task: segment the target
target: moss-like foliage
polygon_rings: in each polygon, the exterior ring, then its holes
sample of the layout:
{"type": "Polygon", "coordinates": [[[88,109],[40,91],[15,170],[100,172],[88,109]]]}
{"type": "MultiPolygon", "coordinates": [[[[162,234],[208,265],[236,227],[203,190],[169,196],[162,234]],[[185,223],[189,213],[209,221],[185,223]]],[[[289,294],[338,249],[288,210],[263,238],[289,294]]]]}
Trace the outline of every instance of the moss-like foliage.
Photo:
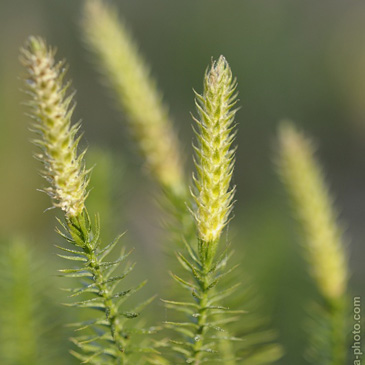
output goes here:
{"type": "Polygon", "coordinates": [[[314,364],[325,364],[340,365],[346,362],[348,348],[349,330],[348,296],[347,292],[348,278],[348,266],[341,226],[338,222],[337,213],[325,182],[322,170],[314,157],[314,148],[312,142],[289,123],[281,124],[279,136],[280,146],[278,159],[280,175],[286,187],[293,204],[294,211],[303,232],[303,245],[307,259],[310,272],[321,296],[320,302],[310,306],[308,311],[310,318],[307,327],[309,342],[306,357],[314,364]]]}
{"type": "MultiPolygon", "coordinates": [[[[82,300],[67,305],[83,308],[90,308],[102,312],[101,316],[95,314],[89,321],[79,324],[79,330],[90,330],[88,334],[77,336],[71,339],[82,352],[71,351],[74,355],[85,363],[96,364],[107,363],[120,364],[135,364],[137,360],[132,354],[154,351],[150,348],[131,344],[129,340],[133,331],[138,333],[137,326],[133,326],[133,330],[127,327],[126,320],[138,317],[140,310],[152,300],[150,299],[130,311],[124,310],[124,302],[133,293],[144,286],[145,281],[136,287],[117,291],[118,284],[132,271],[134,265],[127,265],[122,273],[116,271],[120,264],[126,260],[130,253],[123,253],[114,260],[106,260],[119,241],[119,237],[107,246],[101,245],[99,218],[92,224],[85,206],[87,194],[86,188],[88,183],[87,171],[84,166],[83,160],[84,152],[78,155],[77,147],[80,137],[76,136],[81,124],[71,125],[72,108],[68,108],[72,100],[72,96],[65,96],[69,84],[63,85],[62,63],[56,63],[53,51],[47,47],[45,42],[40,38],[30,37],[22,51],[22,61],[27,71],[26,84],[30,91],[31,115],[35,121],[34,130],[41,138],[35,142],[41,149],[41,154],[37,155],[45,167],[44,175],[51,184],[47,191],[52,198],[54,207],[60,207],[65,213],[65,223],[59,222],[62,227],[58,232],[72,247],[58,247],[67,253],[61,257],[79,266],[61,270],[62,275],[72,278],[78,278],[81,282],[81,288],[71,290],[71,297],[82,296],[82,300]]],[[[149,333],[151,330],[140,330],[141,333],[149,333]]]]}

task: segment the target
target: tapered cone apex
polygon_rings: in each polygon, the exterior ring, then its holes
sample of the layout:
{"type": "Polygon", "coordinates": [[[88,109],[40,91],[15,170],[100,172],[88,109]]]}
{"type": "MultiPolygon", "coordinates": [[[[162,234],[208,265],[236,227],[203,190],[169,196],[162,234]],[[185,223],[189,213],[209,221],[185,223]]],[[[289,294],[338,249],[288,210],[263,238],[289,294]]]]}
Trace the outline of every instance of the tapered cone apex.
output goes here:
{"type": "Polygon", "coordinates": [[[34,122],[32,128],[38,137],[34,142],[42,150],[36,157],[44,163],[43,175],[50,184],[49,188],[43,189],[51,196],[54,207],[59,207],[70,217],[80,215],[84,208],[84,204],[87,194],[87,172],[84,167],[83,154],[78,155],[77,148],[80,137],[76,137],[80,124],[71,125],[71,118],[73,110],[72,97],[66,95],[69,84],[64,84],[63,79],[65,71],[63,62],[56,62],[54,58],[55,51],[47,47],[43,39],[31,36],[21,50],[21,61],[27,72],[25,82],[30,98],[29,104],[34,122]]]}
{"type": "Polygon", "coordinates": [[[204,81],[204,90],[202,95],[196,94],[196,103],[198,118],[194,118],[197,127],[195,131],[197,144],[194,148],[196,153],[195,158],[196,173],[193,177],[195,184],[192,193],[197,207],[193,212],[198,230],[199,238],[205,242],[214,242],[218,240],[224,227],[227,223],[232,206],[234,191],[234,187],[230,187],[234,161],[234,150],[231,146],[233,142],[235,133],[233,129],[236,110],[232,109],[236,102],[236,82],[232,77],[232,72],[224,57],[220,56],[218,60],[212,62],[211,68],[207,71],[204,81]]]}

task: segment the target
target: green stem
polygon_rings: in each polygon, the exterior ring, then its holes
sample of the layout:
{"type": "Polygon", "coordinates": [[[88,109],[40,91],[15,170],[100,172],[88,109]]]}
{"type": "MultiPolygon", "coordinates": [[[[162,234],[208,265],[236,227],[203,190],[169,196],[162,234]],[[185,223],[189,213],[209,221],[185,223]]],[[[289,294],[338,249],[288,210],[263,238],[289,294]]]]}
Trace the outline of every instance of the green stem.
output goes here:
{"type": "MultiPolygon", "coordinates": [[[[176,242],[180,242],[179,238],[182,232],[186,242],[193,242],[196,238],[196,225],[190,212],[186,208],[186,201],[190,201],[186,191],[185,193],[180,195],[175,194],[171,191],[167,191],[167,200],[169,203],[168,207],[175,220],[176,227],[179,223],[180,225],[179,229],[177,229],[179,236],[175,240],[176,242]]],[[[205,263],[206,269],[204,269],[203,281],[203,285],[200,283],[204,288],[207,288],[209,281],[209,272],[213,262],[217,248],[218,242],[208,243],[201,241],[199,243],[199,249],[201,257],[201,261],[205,263]]],[[[218,344],[220,353],[226,365],[236,365],[233,354],[234,350],[231,341],[222,339],[219,339],[218,344]]],[[[195,337],[200,336],[204,333],[204,328],[207,321],[206,310],[204,309],[209,301],[208,292],[202,291],[201,296],[198,324],[198,329],[195,337]]],[[[201,354],[200,349],[202,345],[202,340],[196,342],[194,338],[194,354],[196,361],[199,361],[201,354]]],[[[215,318],[219,319],[221,317],[218,313],[215,318]]]]}
{"type": "MultiPolygon", "coordinates": [[[[201,350],[203,344],[204,334],[206,332],[208,323],[207,312],[211,295],[209,294],[215,290],[210,287],[212,271],[214,264],[214,259],[217,251],[218,241],[212,242],[206,242],[202,240],[199,240],[198,246],[202,269],[201,274],[202,278],[199,284],[201,289],[200,295],[199,308],[198,312],[199,314],[197,323],[198,327],[194,337],[194,344],[193,348],[194,354],[194,365],[198,365],[200,364],[203,352],[201,350]]],[[[223,360],[224,360],[226,365],[236,365],[232,355],[233,351],[230,341],[220,339],[218,342],[219,349],[223,360]]],[[[219,318],[219,315],[215,316],[219,318]]]]}
{"type": "Polygon", "coordinates": [[[118,310],[115,304],[112,299],[112,294],[108,287],[105,283],[105,279],[100,269],[100,261],[94,251],[89,254],[90,266],[90,271],[92,272],[95,284],[99,291],[99,295],[101,295],[105,306],[105,310],[106,318],[110,325],[111,332],[114,342],[117,347],[119,351],[118,361],[119,359],[121,364],[126,364],[125,355],[125,343],[124,339],[121,335],[123,329],[118,316],[118,310]]]}
{"type": "Polygon", "coordinates": [[[204,265],[203,267],[201,289],[198,314],[199,313],[197,325],[198,325],[197,330],[194,337],[194,345],[193,349],[194,353],[194,365],[199,365],[201,360],[202,354],[201,350],[203,343],[203,337],[206,330],[207,318],[207,312],[206,314],[209,298],[208,293],[209,289],[208,289],[210,265],[208,266],[204,265]]]}
{"type": "Polygon", "coordinates": [[[87,256],[89,269],[92,274],[92,279],[98,290],[98,295],[102,297],[105,308],[105,312],[106,318],[109,323],[111,333],[114,343],[118,350],[117,355],[117,364],[126,364],[125,348],[126,348],[125,340],[121,334],[123,329],[118,314],[118,309],[113,300],[112,294],[106,283],[106,279],[101,269],[101,261],[96,252],[96,248],[93,243],[94,233],[87,225],[85,221],[84,212],[73,219],[68,223],[79,230],[81,239],[84,243],[83,250],[87,256]]]}

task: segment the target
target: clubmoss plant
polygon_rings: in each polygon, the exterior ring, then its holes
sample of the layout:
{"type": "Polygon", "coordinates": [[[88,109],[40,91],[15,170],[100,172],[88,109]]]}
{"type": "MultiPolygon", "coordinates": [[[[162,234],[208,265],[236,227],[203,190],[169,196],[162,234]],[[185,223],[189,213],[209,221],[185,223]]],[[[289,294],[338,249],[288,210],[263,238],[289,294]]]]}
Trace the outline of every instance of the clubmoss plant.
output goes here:
{"type": "Polygon", "coordinates": [[[346,362],[348,328],[347,327],[347,292],[348,276],[347,259],[342,229],[338,223],[337,214],[333,206],[333,200],[329,193],[325,183],[322,171],[314,157],[314,148],[312,142],[288,123],[282,123],[279,132],[280,149],[279,158],[280,175],[293,202],[293,206],[302,228],[304,235],[304,245],[311,273],[323,299],[323,303],[313,306],[310,311],[313,318],[310,326],[311,344],[308,355],[312,362],[316,364],[340,365],[346,362]]]}
{"type": "MultiPolygon", "coordinates": [[[[70,266],[60,271],[61,275],[80,283],[68,290],[70,301],[65,305],[85,309],[89,319],[72,325],[77,328],[72,341],[78,349],[72,353],[81,363],[126,365],[225,364],[263,365],[275,363],[282,355],[282,349],[273,343],[273,331],[266,331],[256,307],[255,296],[230,260],[233,255],[229,243],[224,245],[222,235],[231,217],[235,191],[232,181],[235,158],[234,142],[236,130],[237,83],[224,56],[212,62],[205,74],[202,94],[195,93],[197,113],[194,130],[196,138],[194,161],[196,171],[189,185],[177,134],[161,95],[127,28],[118,18],[116,9],[99,0],[86,0],[82,25],[85,41],[96,56],[101,71],[113,90],[129,121],[129,125],[148,168],[163,193],[162,205],[174,219],[168,230],[175,245],[168,245],[170,253],[173,249],[179,265],[171,262],[173,283],[178,290],[169,292],[168,300],[163,300],[166,310],[165,332],[154,335],[154,347],[149,346],[150,339],[144,335],[155,334],[159,328],[153,327],[146,329],[135,319],[153,297],[129,308],[125,304],[126,300],[145,285],[145,281],[134,287],[119,288],[119,284],[133,269],[134,265],[127,262],[130,253],[123,247],[119,255],[114,254],[122,235],[107,245],[102,244],[98,213],[92,221],[86,208],[90,173],[84,161],[86,150],[78,152],[80,122],[75,124],[71,121],[74,107],[73,94],[69,92],[70,83],[64,82],[65,63],[55,61],[55,50],[48,47],[42,38],[30,37],[21,51],[21,61],[27,72],[25,83],[29,99],[30,115],[33,120],[32,130],[38,137],[33,141],[41,150],[35,157],[43,163],[42,174],[49,184],[44,190],[52,198],[52,208],[60,208],[64,216],[56,230],[69,246],[58,246],[70,266]]],[[[347,288],[349,275],[342,231],[320,169],[314,158],[314,150],[310,141],[288,124],[282,124],[279,135],[280,144],[279,163],[281,176],[287,187],[304,233],[304,246],[311,272],[321,298],[310,308],[308,359],[314,364],[343,365],[346,361],[348,314],[347,288]]],[[[1,318],[0,334],[4,339],[8,334],[15,339],[11,344],[22,345],[3,357],[8,364],[50,363],[36,354],[41,336],[31,336],[41,331],[39,324],[33,321],[32,313],[39,308],[27,283],[34,271],[26,271],[26,251],[15,244],[15,254],[10,254],[8,261],[14,265],[15,284],[9,282],[5,265],[5,274],[0,269],[0,281],[6,284],[5,290],[17,290],[13,306],[19,317],[1,318]]],[[[115,176],[108,157],[104,156],[101,185],[107,185],[109,176],[115,176]]],[[[94,199],[105,204],[102,210],[110,211],[107,192],[94,199]]]]}
{"type": "Polygon", "coordinates": [[[131,294],[144,286],[145,282],[133,288],[116,292],[117,285],[133,270],[133,265],[129,265],[122,273],[112,275],[120,263],[125,261],[131,252],[123,253],[115,260],[105,261],[119,241],[120,236],[111,243],[103,247],[100,241],[100,227],[98,215],[93,224],[85,207],[85,200],[87,196],[88,172],[85,168],[83,160],[84,152],[78,155],[77,148],[80,137],[75,137],[81,124],[71,125],[72,105],[72,96],[66,95],[69,84],[63,84],[64,73],[63,62],[57,63],[54,58],[55,51],[49,48],[41,38],[30,37],[21,51],[21,60],[27,71],[26,83],[30,99],[31,115],[34,119],[33,130],[41,137],[34,142],[41,148],[41,153],[36,156],[43,163],[45,170],[43,174],[51,186],[46,190],[53,200],[53,206],[62,208],[65,215],[65,223],[59,222],[63,230],[56,229],[65,240],[71,244],[72,248],[58,247],[67,254],[58,255],[72,263],[78,263],[79,267],[61,270],[62,274],[67,277],[82,279],[82,288],[69,289],[71,298],[82,297],[80,301],[69,304],[71,306],[94,309],[103,313],[101,317],[97,316],[90,320],[76,325],[89,333],[71,339],[82,352],[71,351],[76,357],[86,363],[95,364],[107,363],[114,364],[136,363],[136,360],[130,360],[132,353],[151,350],[137,346],[130,346],[128,340],[132,332],[125,320],[137,317],[139,312],[148,301],[132,311],[126,311],[121,308],[125,301],[131,294]]]}
{"type": "Polygon", "coordinates": [[[70,84],[62,84],[64,73],[64,62],[55,63],[54,56],[55,51],[48,49],[42,39],[30,37],[27,46],[21,51],[21,61],[28,71],[27,88],[32,97],[29,104],[34,122],[32,126],[35,133],[42,138],[32,140],[36,145],[40,147],[42,152],[36,156],[44,165],[43,175],[51,185],[44,190],[52,197],[54,207],[60,207],[65,213],[68,218],[76,217],[84,211],[84,203],[87,195],[88,173],[85,169],[83,161],[84,152],[77,156],[77,148],[80,138],[75,138],[80,126],[80,122],[71,126],[71,119],[73,111],[72,100],[72,95],[65,97],[70,84]]]}
{"type": "Polygon", "coordinates": [[[151,78],[149,69],[141,57],[137,48],[125,26],[119,21],[116,9],[98,0],[85,1],[85,8],[83,24],[84,35],[86,42],[95,54],[102,70],[116,94],[118,102],[126,112],[128,117],[130,130],[134,136],[152,174],[164,187],[177,193],[183,191],[185,186],[180,184],[183,180],[183,171],[178,138],[174,132],[167,108],[162,102],[162,97],[156,88],[155,81],[151,78]]]}
{"type": "MultiPolygon", "coordinates": [[[[188,315],[186,322],[167,322],[170,328],[183,335],[179,341],[174,339],[172,349],[182,357],[184,361],[196,365],[208,361],[212,363],[223,359],[218,353],[218,345],[220,340],[240,341],[220,327],[228,318],[218,319],[216,315],[242,313],[238,311],[232,311],[221,305],[221,301],[234,291],[235,287],[227,289],[218,293],[214,290],[220,279],[232,270],[226,267],[228,255],[226,250],[216,259],[216,253],[221,233],[227,222],[232,205],[233,191],[230,187],[230,181],[233,170],[234,151],[230,147],[234,138],[233,124],[235,112],[232,108],[235,103],[235,92],[236,84],[226,60],[221,56],[218,60],[213,62],[211,67],[205,75],[203,95],[196,94],[198,111],[200,119],[195,119],[198,126],[197,136],[196,159],[195,163],[198,175],[194,177],[196,191],[192,193],[196,204],[192,209],[192,213],[195,219],[198,233],[197,244],[187,242],[188,257],[179,252],[178,258],[183,268],[187,270],[190,276],[187,280],[177,275],[172,276],[180,285],[192,293],[192,302],[165,301],[168,306],[179,311],[185,311],[188,315]]],[[[232,352],[229,361],[236,357],[232,352]]]]}

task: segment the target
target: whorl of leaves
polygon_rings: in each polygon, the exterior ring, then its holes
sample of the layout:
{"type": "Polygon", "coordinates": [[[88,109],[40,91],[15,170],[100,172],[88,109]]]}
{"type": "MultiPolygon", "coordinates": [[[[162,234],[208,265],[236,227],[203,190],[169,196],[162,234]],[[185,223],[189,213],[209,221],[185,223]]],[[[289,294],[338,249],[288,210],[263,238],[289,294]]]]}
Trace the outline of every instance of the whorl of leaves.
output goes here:
{"type": "MultiPolygon", "coordinates": [[[[163,300],[166,307],[180,313],[181,320],[165,322],[165,326],[171,330],[171,339],[163,341],[159,345],[172,351],[172,357],[175,363],[189,363],[194,364],[223,362],[219,352],[219,344],[220,340],[233,341],[241,341],[241,339],[233,336],[225,329],[225,325],[236,320],[238,315],[244,312],[240,310],[233,310],[220,304],[237,289],[237,285],[218,291],[216,285],[237,267],[225,268],[229,257],[226,250],[215,260],[208,271],[199,254],[186,244],[187,254],[178,253],[177,258],[181,265],[189,275],[189,279],[172,273],[172,278],[184,289],[190,293],[190,299],[183,301],[163,300]]],[[[236,356],[232,354],[232,360],[236,356]]]]}
{"type": "MultiPolygon", "coordinates": [[[[213,263],[210,270],[204,273],[204,265],[198,252],[192,249],[186,244],[185,254],[178,253],[177,258],[186,275],[171,274],[174,279],[184,291],[185,295],[178,300],[163,300],[166,308],[178,313],[178,320],[168,321],[164,324],[170,331],[169,338],[162,340],[159,344],[168,364],[182,364],[187,363],[196,364],[222,364],[229,365],[242,364],[257,365],[272,364],[282,357],[282,348],[274,342],[276,335],[273,331],[267,329],[267,318],[257,315],[257,308],[258,304],[257,295],[247,283],[240,283],[238,265],[228,264],[234,254],[228,246],[213,263]],[[244,310],[234,310],[240,307],[244,310]]],[[[159,356],[149,360],[151,364],[165,364],[159,356]]]]}
{"type": "Polygon", "coordinates": [[[58,230],[59,234],[69,242],[74,248],[57,247],[66,253],[59,256],[74,263],[78,262],[78,267],[60,270],[62,275],[71,278],[80,278],[82,287],[68,289],[72,298],[80,297],[82,299],[65,305],[76,307],[92,309],[102,313],[90,320],[74,324],[77,332],[85,333],[72,338],[72,341],[82,352],[72,351],[72,354],[85,363],[94,364],[108,363],[109,364],[128,364],[130,357],[137,353],[156,352],[153,348],[134,346],[129,343],[130,337],[135,334],[145,334],[155,332],[154,328],[140,330],[138,324],[128,325],[129,321],[137,317],[143,308],[154,299],[151,298],[129,310],[125,310],[124,304],[129,297],[143,287],[146,282],[144,281],[135,287],[124,289],[118,289],[120,283],[133,269],[134,265],[126,263],[131,251],[127,252],[123,251],[116,259],[107,259],[118,243],[121,236],[117,237],[114,241],[102,248],[99,238],[100,231],[98,218],[95,219],[95,228],[92,227],[88,214],[85,210],[83,215],[72,219],[68,219],[64,225],[60,222],[64,231],[58,230]],[[125,264],[122,272],[118,272],[118,269],[123,262],[125,264]]]}

